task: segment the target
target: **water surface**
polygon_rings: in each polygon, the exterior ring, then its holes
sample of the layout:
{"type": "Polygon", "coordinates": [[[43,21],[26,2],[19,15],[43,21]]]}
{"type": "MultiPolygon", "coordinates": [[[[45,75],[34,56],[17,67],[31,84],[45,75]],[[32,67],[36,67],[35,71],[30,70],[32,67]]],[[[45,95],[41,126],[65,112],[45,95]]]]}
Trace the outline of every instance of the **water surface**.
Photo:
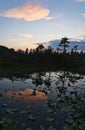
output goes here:
{"type": "Polygon", "coordinates": [[[85,126],[85,77],[84,75],[74,74],[70,72],[65,72],[60,71],[62,72],[50,72],[36,73],[30,74],[28,77],[30,78],[18,78],[14,77],[10,78],[4,78],[4,77],[0,79],[0,129],[3,130],[18,130],[16,129],[25,130],[75,130],[84,130],[85,126]]]}

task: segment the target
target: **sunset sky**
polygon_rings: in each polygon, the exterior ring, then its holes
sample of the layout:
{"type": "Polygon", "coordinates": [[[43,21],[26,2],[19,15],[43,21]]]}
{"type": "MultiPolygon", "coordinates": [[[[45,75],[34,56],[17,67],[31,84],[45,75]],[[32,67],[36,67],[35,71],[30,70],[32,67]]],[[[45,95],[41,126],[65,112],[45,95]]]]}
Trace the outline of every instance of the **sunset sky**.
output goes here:
{"type": "Polygon", "coordinates": [[[81,40],[85,41],[85,0],[0,0],[0,44],[4,45],[8,47],[12,47],[16,49],[21,48],[21,49],[25,49],[26,47],[30,48],[34,48],[36,45],[36,43],[48,42],[48,41],[56,39],[60,39],[65,36],[74,40],[81,40]]]}

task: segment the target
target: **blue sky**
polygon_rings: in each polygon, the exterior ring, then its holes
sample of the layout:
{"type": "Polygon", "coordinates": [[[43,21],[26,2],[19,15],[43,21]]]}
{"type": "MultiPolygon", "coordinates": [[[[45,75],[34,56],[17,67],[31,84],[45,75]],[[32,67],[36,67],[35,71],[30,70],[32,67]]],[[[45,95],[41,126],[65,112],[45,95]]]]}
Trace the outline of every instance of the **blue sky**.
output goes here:
{"type": "Polygon", "coordinates": [[[71,39],[79,41],[85,41],[85,0],[42,0],[44,1],[38,0],[0,0],[0,44],[4,45],[10,48],[11,47],[18,49],[18,48],[25,49],[26,47],[31,48],[35,48],[36,46],[35,42],[36,43],[48,42],[48,41],[56,39],[60,39],[65,36],[71,39]]]}

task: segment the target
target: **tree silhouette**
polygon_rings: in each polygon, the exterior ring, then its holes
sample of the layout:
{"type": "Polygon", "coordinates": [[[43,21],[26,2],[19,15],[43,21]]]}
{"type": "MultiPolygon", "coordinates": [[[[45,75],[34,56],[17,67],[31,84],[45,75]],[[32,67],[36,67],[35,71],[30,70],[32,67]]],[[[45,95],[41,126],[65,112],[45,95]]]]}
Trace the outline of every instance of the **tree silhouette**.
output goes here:
{"type": "Polygon", "coordinates": [[[27,56],[28,52],[28,48],[26,48],[25,53],[27,56]]]}
{"type": "Polygon", "coordinates": [[[36,48],[36,52],[40,52],[45,50],[45,47],[41,44],[36,48]]]}
{"type": "Polygon", "coordinates": [[[52,53],[53,49],[51,46],[47,46],[49,47],[46,49],[47,52],[52,53]]]}
{"type": "Polygon", "coordinates": [[[67,37],[63,37],[65,38],[62,38],[58,46],[63,47],[63,52],[66,53],[66,48],[70,46],[67,44],[71,43],[69,42],[67,37]]]}
{"type": "Polygon", "coordinates": [[[74,49],[74,50],[76,54],[76,50],[78,50],[78,45],[75,45],[73,49],[74,49]]]}

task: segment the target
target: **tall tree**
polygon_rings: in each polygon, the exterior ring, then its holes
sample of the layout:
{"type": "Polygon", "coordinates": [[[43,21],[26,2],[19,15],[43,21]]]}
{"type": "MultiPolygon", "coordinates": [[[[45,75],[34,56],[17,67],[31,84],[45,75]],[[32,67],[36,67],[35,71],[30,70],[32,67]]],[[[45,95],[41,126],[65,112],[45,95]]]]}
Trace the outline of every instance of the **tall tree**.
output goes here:
{"type": "Polygon", "coordinates": [[[67,44],[71,43],[69,42],[67,37],[63,37],[65,38],[62,38],[58,46],[63,47],[63,51],[65,54],[67,50],[65,49],[70,46],[67,44]]]}

